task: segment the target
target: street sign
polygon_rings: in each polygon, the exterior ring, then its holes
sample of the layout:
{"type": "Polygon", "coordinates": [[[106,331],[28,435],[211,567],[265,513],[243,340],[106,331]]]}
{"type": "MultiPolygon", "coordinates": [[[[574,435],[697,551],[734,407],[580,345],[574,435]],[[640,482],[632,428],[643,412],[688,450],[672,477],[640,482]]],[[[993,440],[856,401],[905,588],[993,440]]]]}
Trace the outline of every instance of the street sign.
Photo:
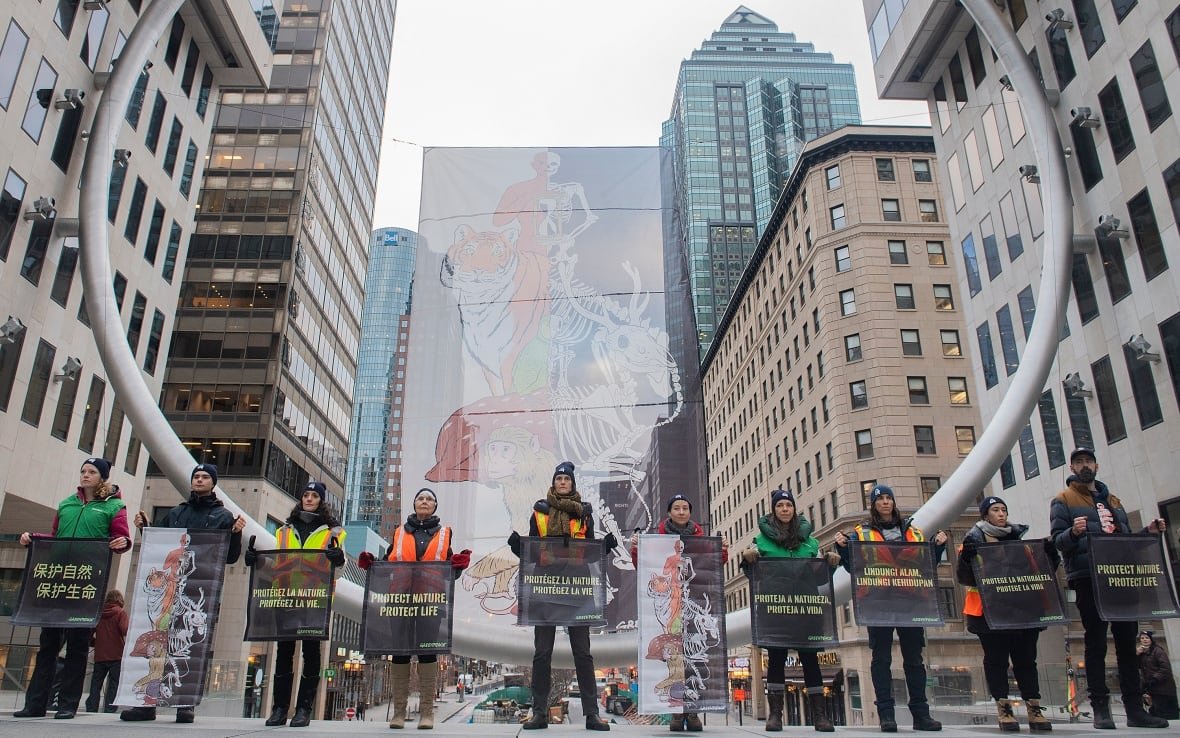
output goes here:
{"type": "Polygon", "coordinates": [[[353,707],[348,707],[345,711],[346,719],[351,720],[356,717],[356,709],[353,707]]]}
{"type": "Polygon", "coordinates": [[[336,670],[333,668],[327,668],[323,670],[322,675],[324,678],[328,678],[330,679],[336,677],[336,670]]]}

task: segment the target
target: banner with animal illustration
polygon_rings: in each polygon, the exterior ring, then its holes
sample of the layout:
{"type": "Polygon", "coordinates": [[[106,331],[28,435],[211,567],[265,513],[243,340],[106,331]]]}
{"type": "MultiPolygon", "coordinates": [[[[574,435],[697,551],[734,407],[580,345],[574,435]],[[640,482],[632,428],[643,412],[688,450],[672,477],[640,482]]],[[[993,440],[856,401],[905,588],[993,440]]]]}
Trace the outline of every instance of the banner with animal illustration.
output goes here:
{"type": "Polygon", "coordinates": [[[639,536],[637,561],[639,634],[639,712],[645,714],[700,712],[722,712],[727,709],[728,683],[721,537],[710,536],[646,535],[639,536]]]}
{"type": "Polygon", "coordinates": [[[825,648],[837,644],[837,635],[833,588],[830,566],[822,558],[775,558],[761,557],[748,565],[752,590],[750,607],[753,644],[766,648],[825,648]]]}
{"type": "Polygon", "coordinates": [[[146,527],[142,531],[136,572],[130,582],[130,623],[122,660],[118,692],[115,703],[122,706],[181,707],[200,705],[212,654],[215,627],[218,615],[230,534],[228,530],[185,529],[146,527]]]}
{"type": "Polygon", "coordinates": [[[26,563],[15,609],[11,617],[12,625],[70,628],[94,628],[100,620],[111,566],[112,555],[109,539],[33,537],[27,549],[26,563]]]}
{"type": "Polygon", "coordinates": [[[977,554],[971,562],[988,627],[993,630],[1020,629],[1067,624],[1062,595],[1057,585],[1054,565],[1050,562],[1042,540],[1012,540],[983,543],[976,548],[977,554]]]}
{"type": "Polygon", "coordinates": [[[932,544],[907,542],[867,542],[854,540],[850,544],[850,552],[854,610],[857,625],[865,626],[932,627],[943,625],[943,620],[939,604],[932,544]]]}
{"type": "Polygon", "coordinates": [[[520,561],[520,604],[517,624],[524,626],[549,625],[602,627],[605,623],[606,581],[604,575],[604,549],[601,541],[563,537],[522,537],[520,561]]]}
{"type": "Polygon", "coordinates": [[[449,562],[374,561],[367,571],[361,630],[361,650],[367,654],[450,654],[454,590],[454,570],[449,562]]]}
{"type": "Polygon", "coordinates": [[[332,597],[334,586],[333,568],[322,550],[282,549],[258,552],[255,566],[251,566],[245,641],[325,640],[329,637],[332,597]]]}
{"type": "Polygon", "coordinates": [[[1149,620],[1180,617],[1171,571],[1167,564],[1161,535],[1097,534],[1088,536],[1091,572],[1097,608],[1103,619],[1109,621],[1149,620]]]}
{"type": "MultiPolygon", "coordinates": [[[[404,360],[405,398],[397,422],[419,430],[402,436],[402,506],[423,485],[438,492],[440,518],[474,554],[457,587],[455,622],[522,644],[529,635],[514,628],[519,610],[518,560],[505,543],[510,531],[527,535],[535,501],[545,498],[557,463],[572,461],[579,497],[591,505],[596,533],[627,540],[633,530],[651,530],[673,494],[683,493],[698,511],[705,508],[698,344],[679,214],[672,209],[671,153],[659,147],[537,148],[426,148],[411,324],[404,360]]],[[[634,567],[624,546],[607,555],[607,629],[635,629],[634,567]]]]}

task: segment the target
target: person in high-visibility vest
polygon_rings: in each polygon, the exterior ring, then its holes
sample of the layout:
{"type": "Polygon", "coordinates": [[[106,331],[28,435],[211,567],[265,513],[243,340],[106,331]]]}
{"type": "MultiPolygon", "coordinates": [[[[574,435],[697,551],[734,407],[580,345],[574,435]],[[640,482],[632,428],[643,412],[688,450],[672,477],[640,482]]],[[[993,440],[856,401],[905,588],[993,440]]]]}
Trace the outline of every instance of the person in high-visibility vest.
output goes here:
{"type": "MultiPolygon", "coordinates": [[[[442,525],[437,515],[438,503],[436,494],[429,488],[422,488],[415,495],[412,512],[404,524],[395,530],[392,544],[386,559],[392,561],[450,561],[456,580],[469,565],[471,551],[466,549],[456,554],[451,549],[452,529],[442,525]]],[[[417,658],[420,699],[418,729],[433,729],[434,703],[437,692],[438,669],[437,654],[418,654],[417,658]]],[[[392,655],[393,713],[389,727],[395,729],[404,729],[410,688],[411,655],[392,655]]],[[[376,557],[368,552],[361,552],[357,565],[367,570],[376,557]]]]}
{"type": "Polygon", "coordinates": [[[956,571],[957,580],[967,587],[963,610],[968,631],[977,635],[984,652],[983,666],[987,687],[996,704],[998,727],[1005,732],[1019,732],[1020,726],[1009,698],[1008,668],[1009,662],[1026,706],[1029,728],[1033,731],[1052,731],[1052,724],[1044,715],[1040,702],[1039,678],[1037,668],[1037,644],[1041,628],[993,631],[988,627],[972,564],[979,548],[991,542],[1022,539],[1029,526],[1009,522],[1006,503],[1000,497],[988,496],[979,504],[980,519],[964,537],[956,571]]]}
{"type": "MultiPolygon", "coordinates": [[[[530,519],[530,537],[564,537],[595,540],[591,504],[583,502],[577,490],[574,475],[575,468],[573,462],[563,461],[556,468],[546,498],[534,503],[534,512],[530,519]]],[[[552,657],[556,626],[534,626],[534,651],[532,680],[533,708],[531,717],[522,727],[527,730],[546,729],[549,724],[548,708],[552,677],[552,657]]],[[[588,730],[609,731],[609,724],[600,718],[593,658],[590,652],[589,626],[568,626],[567,631],[573,654],[582,705],[588,730]]],[[[514,530],[507,541],[515,555],[520,556],[520,535],[514,530]]],[[[602,541],[605,549],[609,551],[618,545],[615,535],[608,533],[602,541]]]]}
{"type": "MultiPolygon", "coordinates": [[[[871,657],[870,671],[874,688],[881,732],[897,732],[891,674],[893,633],[896,629],[903,661],[903,667],[909,699],[908,707],[913,717],[914,730],[939,731],[943,725],[932,718],[926,694],[926,671],[922,653],[925,643],[924,630],[920,627],[869,626],[867,630],[871,657]]],[[[926,540],[922,531],[912,524],[912,518],[902,518],[897,509],[892,487],[878,483],[870,492],[870,519],[854,527],[853,538],[860,541],[898,541],[921,542],[926,540]]],[[[848,553],[849,535],[839,531],[834,538],[845,569],[850,568],[848,553]]],[[[943,531],[938,531],[933,539],[935,544],[934,561],[941,560],[948,535],[943,531]]]]}
{"type": "MultiPolygon", "coordinates": [[[[323,550],[328,563],[337,568],[344,566],[346,558],[342,546],[346,533],[328,503],[326,485],[319,481],[310,481],[305,486],[299,502],[290,513],[285,524],[278,529],[275,534],[277,549],[323,550]]],[[[305,727],[309,725],[314,701],[320,679],[322,640],[301,640],[302,670],[294,713],[290,723],[290,727],[305,727]]],[[[264,725],[273,727],[286,724],[294,681],[294,654],[297,640],[284,640],[277,643],[272,694],[272,710],[264,725]]],[[[252,536],[243,559],[246,566],[254,566],[257,560],[252,536]]],[[[298,587],[293,581],[289,586],[298,587]]]]}
{"type": "MultiPolygon", "coordinates": [[[[819,544],[812,535],[812,525],[805,517],[797,513],[793,493],[780,488],[773,491],[771,513],[758,519],[759,531],[752,545],[742,553],[741,569],[750,577],[749,565],[761,557],[772,558],[819,558],[819,544]]],[[[797,649],[802,667],[810,717],[814,730],[821,732],[832,732],[835,728],[827,713],[822,672],[818,658],[820,649],[797,649]]],[[[785,697],[785,664],[789,654],[787,648],[767,648],[768,664],[766,678],[768,713],[765,730],[769,732],[782,732],[785,697]]],[[[839,564],[839,557],[829,551],[828,565],[839,564]]]]}

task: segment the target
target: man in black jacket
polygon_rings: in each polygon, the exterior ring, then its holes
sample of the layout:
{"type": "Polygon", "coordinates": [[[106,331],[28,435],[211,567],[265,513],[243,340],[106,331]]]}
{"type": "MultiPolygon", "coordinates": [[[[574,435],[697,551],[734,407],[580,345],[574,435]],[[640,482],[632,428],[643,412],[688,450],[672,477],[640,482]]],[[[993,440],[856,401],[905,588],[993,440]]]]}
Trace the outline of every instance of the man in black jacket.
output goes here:
{"type": "MultiPolygon", "coordinates": [[[[1139,674],[1135,643],[1138,627],[1136,621],[1107,622],[1102,620],[1096,605],[1090,569],[1090,536],[1132,532],[1127,515],[1119,499],[1096,477],[1098,466],[1094,450],[1078,447],[1070,455],[1071,476],[1067,480],[1068,487],[1052,499],[1050,513],[1051,536],[1064,561],[1068,585],[1076,593],[1076,603],[1084,628],[1085,667],[1094,727],[1100,729],[1115,729],[1105,672],[1108,625],[1115,644],[1119,682],[1129,727],[1166,728],[1169,721],[1147,714],[1142,705],[1143,692],[1139,674]]],[[[1145,533],[1160,534],[1167,528],[1163,518],[1155,518],[1146,528],[1145,533]]]]}
{"type": "MultiPolygon", "coordinates": [[[[231,534],[226,564],[231,565],[237,561],[241,552],[241,532],[245,526],[245,516],[235,516],[227,509],[214,491],[217,481],[217,466],[203,462],[195,467],[190,478],[191,490],[189,500],[171,508],[160,527],[173,528],[229,530],[231,534]]],[[[124,709],[120,714],[121,721],[150,721],[156,718],[155,706],[124,709]]],[[[192,723],[195,719],[195,707],[177,707],[176,723],[192,723]]],[[[142,510],[136,514],[133,522],[137,529],[141,530],[150,524],[149,516],[142,510]]]]}

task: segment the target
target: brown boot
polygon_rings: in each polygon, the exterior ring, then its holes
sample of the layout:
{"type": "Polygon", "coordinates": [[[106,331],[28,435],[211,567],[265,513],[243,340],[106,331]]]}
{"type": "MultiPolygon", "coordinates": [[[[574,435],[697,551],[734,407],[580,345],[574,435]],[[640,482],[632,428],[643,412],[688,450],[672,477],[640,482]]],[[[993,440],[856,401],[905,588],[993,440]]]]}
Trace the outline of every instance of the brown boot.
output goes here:
{"type": "Polygon", "coordinates": [[[434,725],[434,714],[438,667],[438,662],[426,663],[419,662],[418,669],[420,700],[418,729],[432,729],[434,725]]]}
{"type": "Polygon", "coordinates": [[[1007,699],[996,699],[996,705],[998,726],[1002,732],[1020,732],[1020,725],[1014,714],[1013,707],[1011,701],[1007,699]]]}
{"type": "Polygon", "coordinates": [[[683,732],[685,728],[685,716],[681,713],[676,713],[671,715],[669,726],[670,731],[675,732],[683,732]]]}
{"type": "Polygon", "coordinates": [[[769,732],[781,732],[783,728],[784,685],[780,684],[768,684],[767,688],[768,714],[765,726],[765,730],[769,732]]]}
{"type": "Polygon", "coordinates": [[[1034,732],[1048,732],[1052,731],[1052,723],[1044,716],[1044,709],[1041,705],[1038,699],[1025,700],[1028,721],[1030,730],[1034,732]]]}
{"type": "Polygon", "coordinates": [[[823,693],[823,687],[814,688],[810,687],[807,690],[807,696],[811,721],[815,731],[822,732],[834,732],[834,726],[828,717],[826,709],[825,699],[823,693]]]}
{"type": "Polygon", "coordinates": [[[393,662],[391,670],[391,675],[393,683],[393,714],[389,724],[391,729],[403,729],[405,725],[409,688],[411,664],[407,663],[403,664],[393,662]]]}

